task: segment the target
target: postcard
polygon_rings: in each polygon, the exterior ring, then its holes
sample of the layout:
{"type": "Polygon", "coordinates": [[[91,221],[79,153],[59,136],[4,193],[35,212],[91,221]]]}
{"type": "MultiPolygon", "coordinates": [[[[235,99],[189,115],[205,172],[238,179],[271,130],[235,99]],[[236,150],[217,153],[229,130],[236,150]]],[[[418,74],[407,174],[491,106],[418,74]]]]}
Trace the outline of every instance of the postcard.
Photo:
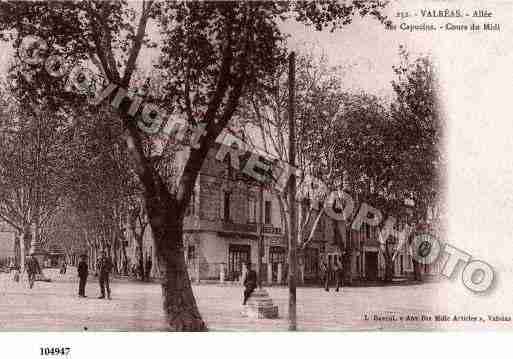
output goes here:
{"type": "MultiPolygon", "coordinates": [[[[513,149],[511,111],[513,48],[513,3],[504,1],[200,1],[88,1],[4,1],[0,10],[0,332],[209,332],[496,331],[513,329],[513,258],[513,149]]],[[[68,356],[74,349],[66,344],[40,347],[40,357],[68,356]]]]}

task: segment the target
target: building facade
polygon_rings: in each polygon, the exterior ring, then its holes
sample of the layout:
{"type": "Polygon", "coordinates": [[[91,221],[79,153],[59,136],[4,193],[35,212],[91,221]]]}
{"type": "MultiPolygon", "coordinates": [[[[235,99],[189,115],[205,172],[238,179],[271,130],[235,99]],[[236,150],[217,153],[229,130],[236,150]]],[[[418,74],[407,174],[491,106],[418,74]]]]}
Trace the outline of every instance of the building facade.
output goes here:
{"type": "Polygon", "coordinates": [[[16,255],[15,249],[15,245],[16,233],[12,228],[12,227],[5,223],[0,220],[0,267],[9,265],[14,259],[16,255]]]}
{"type": "MultiPolygon", "coordinates": [[[[282,284],[286,282],[288,267],[287,263],[288,247],[278,198],[271,191],[242,173],[230,167],[228,161],[221,162],[216,159],[216,149],[212,149],[209,153],[198,176],[184,222],[184,255],[188,266],[190,278],[194,281],[238,281],[243,277],[244,263],[250,261],[255,266],[257,262],[259,249],[262,260],[262,277],[264,282],[282,284]],[[261,220],[263,224],[263,234],[259,230],[261,220]]],[[[299,281],[306,283],[319,282],[322,276],[320,269],[320,260],[326,260],[332,265],[340,260],[343,255],[349,256],[350,268],[346,269],[346,280],[363,281],[378,281],[383,279],[385,274],[385,260],[382,247],[378,240],[378,229],[363,225],[359,231],[350,230],[347,225],[336,235],[334,220],[324,215],[317,226],[313,239],[299,257],[299,281]]],[[[407,245],[400,248],[394,261],[394,277],[408,277],[413,275],[413,267],[412,256],[407,245]]],[[[145,262],[150,258],[156,263],[151,229],[148,225],[144,234],[143,255],[145,262]]],[[[132,263],[136,262],[138,250],[134,238],[129,238],[127,251],[132,263]]],[[[397,241],[389,241],[390,250],[394,251],[399,245],[397,241]]]]}

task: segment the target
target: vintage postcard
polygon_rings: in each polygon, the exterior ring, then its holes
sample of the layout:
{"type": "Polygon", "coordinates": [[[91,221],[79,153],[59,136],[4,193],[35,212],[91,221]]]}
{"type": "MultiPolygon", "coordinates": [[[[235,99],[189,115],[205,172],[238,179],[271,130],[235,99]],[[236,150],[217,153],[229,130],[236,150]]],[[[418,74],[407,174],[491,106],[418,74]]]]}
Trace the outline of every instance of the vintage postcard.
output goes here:
{"type": "MultiPolygon", "coordinates": [[[[513,88],[513,2],[503,1],[357,1],[69,1],[0,1],[0,332],[263,331],[480,331],[513,330],[513,159],[513,123],[510,118],[513,88]]],[[[65,346],[40,347],[41,356],[66,356],[73,350],[65,346]]]]}

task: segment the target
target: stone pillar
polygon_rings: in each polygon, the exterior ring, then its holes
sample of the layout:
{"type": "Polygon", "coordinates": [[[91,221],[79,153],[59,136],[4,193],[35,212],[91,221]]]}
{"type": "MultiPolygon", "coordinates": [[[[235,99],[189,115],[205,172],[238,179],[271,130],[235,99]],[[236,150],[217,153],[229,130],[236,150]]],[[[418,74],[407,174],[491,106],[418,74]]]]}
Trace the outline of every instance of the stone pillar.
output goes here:
{"type": "Polygon", "coordinates": [[[277,282],[278,284],[282,284],[283,280],[283,265],[280,261],[280,263],[278,263],[277,276],[277,282]]]}
{"type": "Polygon", "coordinates": [[[225,282],[225,265],[226,264],[222,263],[220,265],[220,282],[223,283],[225,282]]]}
{"type": "Polygon", "coordinates": [[[246,305],[243,307],[242,316],[251,318],[256,319],[265,319],[278,318],[278,306],[274,304],[271,298],[266,290],[261,288],[257,288],[252,294],[248,300],[246,305]]]}
{"type": "Polygon", "coordinates": [[[267,266],[267,283],[268,285],[272,284],[272,263],[268,263],[267,266]]]}

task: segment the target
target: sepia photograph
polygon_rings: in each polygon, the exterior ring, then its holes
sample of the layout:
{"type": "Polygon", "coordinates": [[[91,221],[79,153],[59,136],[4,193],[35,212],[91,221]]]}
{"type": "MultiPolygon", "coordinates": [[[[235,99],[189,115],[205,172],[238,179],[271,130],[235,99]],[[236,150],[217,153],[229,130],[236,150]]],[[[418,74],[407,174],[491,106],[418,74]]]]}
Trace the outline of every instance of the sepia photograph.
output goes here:
{"type": "MultiPolygon", "coordinates": [[[[0,332],[331,332],[482,331],[511,330],[513,263],[511,256],[513,171],[510,111],[513,2],[337,0],[317,1],[202,1],[50,0],[46,1],[0,1],[0,332]]],[[[69,345],[41,347],[34,356],[71,357],[69,345]]]]}

